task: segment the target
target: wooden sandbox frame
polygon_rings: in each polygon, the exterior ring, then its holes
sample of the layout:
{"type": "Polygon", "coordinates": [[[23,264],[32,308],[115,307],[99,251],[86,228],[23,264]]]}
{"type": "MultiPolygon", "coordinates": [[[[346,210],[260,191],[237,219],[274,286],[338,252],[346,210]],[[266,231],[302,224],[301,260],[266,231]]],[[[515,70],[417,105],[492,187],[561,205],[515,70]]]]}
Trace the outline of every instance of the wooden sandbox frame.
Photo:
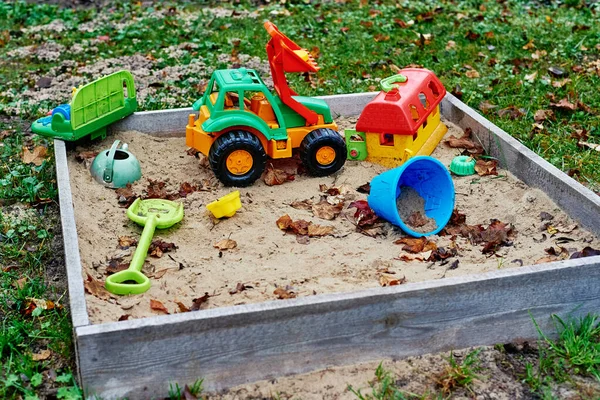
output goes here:
{"type": "MultiPolygon", "coordinates": [[[[66,264],[79,379],[87,397],[146,399],[166,396],[171,381],[182,385],[203,377],[207,391],[217,391],[248,382],[307,372],[325,367],[416,355],[469,347],[538,338],[531,317],[547,332],[554,331],[549,315],[581,315],[600,311],[600,256],[563,261],[466,276],[387,287],[220,308],[93,325],[88,318],[70,184],[65,142],[55,140],[55,153],[66,264]]],[[[490,155],[498,158],[500,165],[530,186],[539,188],[582,226],[600,237],[600,197],[550,164],[453,96],[448,93],[441,104],[442,115],[462,128],[469,127],[490,155]]],[[[161,111],[139,112],[113,125],[112,131],[134,130],[158,136],[184,136],[187,117],[192,110],[187,108],[161,111]]],[[[358,114],[375,93],[324,96],[334,115],[352,116],[358,114]]]]}

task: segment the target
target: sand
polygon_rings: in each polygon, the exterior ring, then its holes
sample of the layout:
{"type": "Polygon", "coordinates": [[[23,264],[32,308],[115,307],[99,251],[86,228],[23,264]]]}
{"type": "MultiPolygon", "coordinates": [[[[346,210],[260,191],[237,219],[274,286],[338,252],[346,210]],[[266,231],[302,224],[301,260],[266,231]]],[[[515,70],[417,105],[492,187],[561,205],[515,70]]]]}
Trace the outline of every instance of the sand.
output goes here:
{"type": "MultiPolygon", "coordinates": [[[[453,177],[456,191],[456,208],[465,213],[467,224],[488,224],[491,218],[513,224],[517,232],[511,246],[499,248],[495,255],[483,254],[481,245],[474,246],[461,236],[456,239],[458,254],[447,263],[399,260],[403,247],[393,242],[406,235],[387,223],[382,227],[385,234],[373,238],[357,232],[353,220],[354,209],[346,208],[352,200],[366,199],[367,195],[354,190],[385,170],[382,166],[364,162],[347,162],[344,168],[334,176],[316,178],[301,174],[280,186],[267,186],[261,181],[240,190],[243,207],[234,217],[214,222],[205,205],[233,190],[223,186],[198,158],[188,155],[184,138],[157,138],[134,132],[125,132],[70,152],[68,158],[81,257],[85,278],[87,274],[104,282],[109,259],[120,257],[128,264],[134,247],[124,250],[118,247],[118,236],[139,237],[143,229],[127,219],[124,208],[120,208],[114,191],[95,182],[84,164],[74,160],[77,152],[109,148],[115,138],[129,144],[129,149],[141,162],[143,179],[132,186],[135,193],[142,194],[150,179],[165,181],[167,190],[176,191],[184,181],[204,188],[181,199],[185,207],[184,221],[172,228],[156,232],[154,237],[176,244],[177,249],[158,258],[148,257],[143,271],[153,276],[151,290],[141,295],[102,299],[89,294],[86,298],[92,323],[116,321],[125,314],[134,319],[165,313],[150,308],[150,299],[160,301],[170,313],[179,312],[177,301],[190,308],[194,300],[207,293],[212,296],[200,308],[211,308],[275,300],[281,297],[273,293],[278,287],[297,296],[349,291],[380,286],[382,277],[405,277],[407,283],[530,265],[547,256],[544,249],[553,245],[557,236],[568,236],[572,241],[561,245],[572,251],[598,241],[593,235],[579,227],[569,233],[559,233],[552,239],[547,231],[542,237],[541,211],[553,215],[552,224],[566,227],[575,223],[540,191],[529,187],[506,171],[500,170],[498,176],[453,177]],[[320,185],[352,188],[345,196],[345,209],[333,221],[314,217],[312,211],[292,208],[289,203],[310,199],[317,204],[323,193],[318,189],[320,185]],[[302,238],[278,229],[275,221],[286,213],[294,220],[301,219],[336,228],[331,236],[302,238]],[[219,250],[212,245],[226,238],[234,240],[238,246],[228,250],[219,250]],[[240,283],[246,287],[244,291],[229,294],[240,283]]],[[[432,155],[446,165],[461,151],[441,144],[432,155]]],[[[449,246],[451,237],[430,236],[438,246],[449,246]]],[[[339,119],[340,128],[352,128],[356,119],[339,119]]],[[[449,135],[461,136],[462,130],[449,123],[449,135]]],[[[289,168],[289,160],[274,165],[281,168],[289,168]]]]}

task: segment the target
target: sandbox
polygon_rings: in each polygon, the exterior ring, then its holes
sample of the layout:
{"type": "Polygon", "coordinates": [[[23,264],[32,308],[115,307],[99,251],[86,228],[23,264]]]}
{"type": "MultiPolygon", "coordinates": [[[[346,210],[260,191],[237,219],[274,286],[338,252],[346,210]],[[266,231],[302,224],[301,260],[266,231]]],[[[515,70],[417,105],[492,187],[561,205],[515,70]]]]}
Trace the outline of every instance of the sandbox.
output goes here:
{"type": "MultiPolygon", "coordinates": [[[[205,204],[232,190],[221,185],[196,157],[188,155],[183,137],[188,109],[136,114],[113,126],[113,134],[105,141],[66,153],[63,142],[55,142],[70,293],[81,381],[87,393],[110,397],[142,398],[164,395],[169,381],[190,382],[202,376],[209,391],[251,381],[356,362],[535,337],[529,313],[542,319],[542,326],[551,312],[587,312],[600,306],[598,260],[599,256],[547,263],[549,246],[577,249],[596,243],[600,230],[598,197],[553,167],[450,95],[442,102],[442,114],[450,126],[449,135],[461,136],[463,128],[470,128],[487,151],[501,162],[498,176],[455,177],[456,208],[466,214],[468,224],[488,224],[492,218],[514,226],[516,232],[510,243],[487,255],[463,238],[451,239],[448,235],[431,238],[439,246],[457,246],[457,255],[445,262],[407,261],[407,254],[395,241],[406,235],[386,224],[381,235],[372,238],[358,231],[352,222],[353,209],[346,209],[351,201],[367,198],[356,189],[386,169],[376,164],[349,162],[339,174],[321,179],[297,173],[294,180],[277,186],[266,186],[262,181],[241,190],[243,208],[232,218],[216,223],[207,213],[205,204]],[[119,248],[119,236],[139,237],[141,230],[128,220],[113,191],[95,184],[85,166],[73,158],[78,151],[107,148],[115,137],[127,142],[141,162],[144,178],[131,189],[142,196],[149,179],[165,181],[165,189],[174,193],[184,181],[202,189],[182,197],[187,213],[182,223],[155,236],[179,247],[159,258],[149,257],[144,271],[153,277],[151,290],[143,295],[113,298],[84,294],[84,279],[104,280],[110,259],[130,260],[131,248],[119,248]],[[316,218],[311,211],[291,207],[292,202],[310,199],[316,203],[324,194],[319,186],[346,188],[345,208],[333,221],[316,218]],[[275,221],[284,214],[336,228],[332,235],[301,240],[278,229],[275,221]],[[221,251],[213,245],[227,237],[236,241],[236,248],[221,251]],[[183,312],[207,292],[209,298],[197,306],[198,311],[183,312]],[[559,231],[552,236],[547,230],[548,214],[559,231]],[[395,278],[406,283],[386,288],[380,285],[395,278]],[[150,300],[159,300],[167,310],[151,309],[150,300]],[[298,298],[283,300],[280,289],[298,298]],[[235,290],[242,283],[244,290],[235,290]]],[[[340,128],[352,128],[352,119],[374,94],[325,97],[333,111],[341,115],[340,128]]],[[[440,145],[433,155],[447,165],[459,151],[440,145]]]]}

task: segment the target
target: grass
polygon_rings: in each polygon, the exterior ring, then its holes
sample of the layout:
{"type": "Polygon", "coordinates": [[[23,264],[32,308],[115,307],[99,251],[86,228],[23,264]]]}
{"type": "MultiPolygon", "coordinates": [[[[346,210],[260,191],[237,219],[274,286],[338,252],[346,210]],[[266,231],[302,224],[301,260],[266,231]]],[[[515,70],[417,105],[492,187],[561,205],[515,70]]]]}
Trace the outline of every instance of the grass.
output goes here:
{"type": "Polygon", "coordinates": [[[598,315],[589,314],[582,318],[565,321],[556,315],[552,316],[558,335],[556,340],[549,338],[540,328],[538,324],[534,322],[540,336],[539,357],[537,366],[529,362],[526,366],[526,373],[523,380],[535,391],[546,397],[552,384],[567,382],[573,383],[573,376],[586,376],[594,378],[600,384],[600,319],[598,315]]]}
{"type": "Polygon", "coordinates": [[[59,228],[54,177],[54,167],[51,157],[37,167],[23,164],[21,160],[22,146],[48,146],[44,139],[27,139],[17,128],[0,122],[0,130],[9,129],[13,132],[0,143],[0,199],[3,204],[0,216],[0,263],[2,270],[0,277],[0,315],[2,319],[0,330],[0,397],[35,399],[41,387],[45,393],[52,390],[60,400],[78,398],[80,393],[72,374],[72,349],[70,316],[63,306],[64,292],[51,285],[52,277],[47,275],[47,266],[53,263],[56,256],[52,245],[55,240],[55,230],[59,228]]]}
{"type": "MultiPolygon", "coordinates": [[[[268,38],[261,21],[271,19],[284,33],[314,54],[322,68],[317,76],[288,75],[292,87],[305,96],[378,90],[378,80],[395,73],[397,69],[415,64],[434,70],[448,89],[472,107],[484,109],[485,116],[559,168],[596,191],[600,191],[600,156],[578,142],[600,143],[600,26],[596,21],[600,3],[568,2],[509,1],[501,2],[426,0],[417,2],[329,2],[325,4],[307,1],[275,2],[258,8],[246,2],[227,11],[216,14],[193,2],[161,3],[122,2],[102,8],[70,8],[22,1],[0,2],[0,119],[0,197],[0,264],[4,268],[0,278],[0,312],[2,319],[0,342],[0,398],[31,398],[48,393],[61,399],[76,398],[81,394],[73,382],[71,332],[67,309],[59,307],[48,309],[32,306],[32,299],[64,302],[64,286],[56,285],[46,268],[61,261],[55,250],[58,212],[51,142],[27,135],[19,125],[38,117],[61,102],[68,101],[69,83],[80,84],[100,76],[106,68],[123,63],[130,66],[132,57],[137,57],[135,73],[145,77],[137,81],[141,108],[146,110],[189,105],[199,97],[212,70],[238,64],[249,57],[266,58],[264,46],[268,38]],[[51,154],[39,167],[21,163],[22,147],[45,146],[51,154]],[[548,109],[565,97],[577,110],[554,109],[555,116],[533,127],[535,111],[548,109]],[[51,78],[50,89],[38,89],[41,77],[51,78]],[[37,30],[58,20],[61,29],[37,30]],[[50,350],[50,356],[42,361],[37,359],[44,350],[50,350]],[[561,69],[558,77],[549,72],[549,67],[561,69]],[[497,112],[511,107],[519,111],[514,113],[497,112]],[[42,51],[53,46],[57,50],[44,55],[42,51]],[[106,59],[112,60],[108,66],[98,66],[106,59]],[[244,12],[256,11],[255,19],[244,12]]],[[[530,366],[530,383],[542,391],[548,382],[565,380],[570,373],[598,374],[596,346],[585,345],[583,333],[568,335],[575,327],[557,320],[562,333],[559,342],[546,342],[547,348],[540,353],[540,367],[530,366]]],[[[413,395],[395,391],[390,375],[379,369],[376,390],[368,398],[409,398],[413,395]]],[[[472,375],[464,370],[470,366],[450,362],[451,380],[464,383],[472,375]]],[[[596,318],[585,332],[598,343],[596,318]]]]}

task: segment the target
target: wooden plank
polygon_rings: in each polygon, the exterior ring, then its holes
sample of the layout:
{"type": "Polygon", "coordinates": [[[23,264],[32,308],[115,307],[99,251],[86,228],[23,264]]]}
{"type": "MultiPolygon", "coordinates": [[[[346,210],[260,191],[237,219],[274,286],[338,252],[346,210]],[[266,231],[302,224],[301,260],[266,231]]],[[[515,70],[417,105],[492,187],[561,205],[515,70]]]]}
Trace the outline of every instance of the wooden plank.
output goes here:
{"type": "Polygon", "coordinates": [[[441,105],[442,114],[448,119],[463,128],[471,128],[489,154],[498,159],[500,164],[511,172],[529,186],[541,189],[560,207],[579,223],[596,235],[600,237],[600,197],[564,173],[536,154],[514,138],[450,94],[447,94],[441,105]]]}
{"type": "Polygon", "coordinates": [[[338,365],[406,356],[538,337],[530,317],[535,317],[545,331],[552,331],[548,316],[553,313],[581,315],[600,310],[600,256],[477,275],[341,294],[314,296],[298,299],[241,306],[77,328],[78,345],[81,355],[82,384],[87,391],[109,399],[124,396],[133,399],[166,396],[169,381],[177,380],[181,385],[204,377],[207,390],[219,390],[239,384],[338,365]]]}
{"type": "Polygon", "coordinates": [[[62,231],[64,244],[65,260],[68,283],[70,310],[74,327],[84,326],[89,324],[89,320],[86,305],[82,275],[82,271],[74,213],[68,167],[65,142],[59,140],[54,140],[54,146],[56,163],[57,181],[59,197],[62,231]]]}
{"type": "MultiPolygon", "coordinates": [[[[113,133],[124,131],[137,131],[160,137],[168,137],[185,136],[185,127],[190,113],[198,114],[191,108],[180,108],[176,109],[137,112],[111,125],[110,130],[113,133]]],[[[356,94],[348,94],[317,97],[326,101],[330,107],[333,117],[359,115],[364,107],[377,93],[360,93],[356,94]]]]}

